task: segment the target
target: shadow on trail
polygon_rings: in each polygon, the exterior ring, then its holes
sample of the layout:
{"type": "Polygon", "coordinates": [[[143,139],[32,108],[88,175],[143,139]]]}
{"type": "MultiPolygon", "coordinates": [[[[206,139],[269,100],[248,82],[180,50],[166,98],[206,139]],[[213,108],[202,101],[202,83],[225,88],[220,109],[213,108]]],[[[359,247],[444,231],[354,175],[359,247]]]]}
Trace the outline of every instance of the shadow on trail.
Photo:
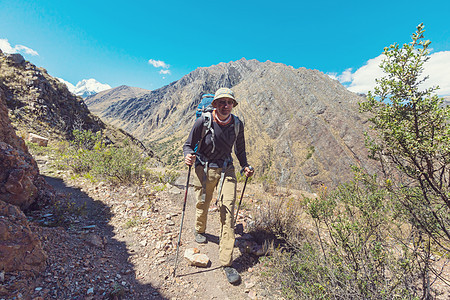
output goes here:
{"type": "Polygon", "coordinates": [[[270,255],[270,252],[279,247],[285,245],[285,242],[279,239],[271,232],[264,230],[259,229],[244,233],[240,225],[242,224],[236,224],[236,238],[241,254],[233,260],[233,265],[239,273],[240,272],[247,270],[260,262],[260,258],[266,255],[270,255]],[[260,252],[257,256],[255,252],[260,252]],[[250,235],[252,237],[249,239],[250,235]]]}
{"type": "Polygon", "coordinates": [[[205,235],[207,238],[208,244],[209,242],[219,245],[219,236],[210,234],[209,233],[205,233],[205,235]]]}
{"type": "MultiPolygon", "coordinates": [[[[132,255],[128,250],[125,243],[115,238],[114,227],[109,224],[112,214],[110,207],[101,201],[95,200],[77,187],[69,186],[61,179],[47,176],[43,176],[47,183],[51,185],[62,197],[61,202],[69,202],[61,205],[65,205],[80,213],[77,217],[69,218],[68,223],[63,225],[68,235],[67,241],[62,240],[58,243],[67,243],[76,247],[73,251],[73,260],[62,267],[70,267],[70,276],[74,276],[72,280],[85,280],[89,278],[91,282],[89,285],[94,287],[94,299],[112,298],[129,299],[165,299],[158,290],[149,284],[143,284],[138,281],[135,268],[129,261],[132,255]],[[96,294],[97,286],[108,284],[109,288],[101,294],[96,294]],[[98,236],[101,245],[97,245],[85,237],[90,236],[98,236]],[[86,265],[92,266],[92,273],[86,279],[85,270],[86,265]],[[78,273],[82,274],[80,278],[76,277],[78,273]]],[[[58,290],[62,293],[72,293],[68,289],[58,283],[58,290]]],[[[46,272],[54,272],[55,266],[48,265],[46,272]]],[[[52,256],[58,256],[58,252],[54,252],[52,256]]],[[[56,251],[50,248],[49,252],[56,251]]]]}
{"type": "Polygon", "coordinates": [[[207,269],[203,269],[198,271],[187,273],[179,275],[176,276],[178,277],[182,277],[189,276],[197,274],[205,273],[209,272],[219,269],[223,268],[220,266],[217,267],[211,268],[207,267],[207,269]]]}

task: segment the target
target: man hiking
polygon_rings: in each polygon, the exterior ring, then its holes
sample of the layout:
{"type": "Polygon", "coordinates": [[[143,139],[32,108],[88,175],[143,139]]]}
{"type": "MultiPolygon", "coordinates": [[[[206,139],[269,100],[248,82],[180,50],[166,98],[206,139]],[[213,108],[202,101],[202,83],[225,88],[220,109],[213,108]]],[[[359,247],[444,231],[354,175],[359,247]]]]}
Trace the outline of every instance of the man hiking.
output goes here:
{"type": "Polygon", "coordinates": [[[215,109],[209,113],[204,113],[197,119],[183,148],[186,164],[191,165],[195,164],[194,187],[197,200],[196,207],[195,239],[196,243],[206,243],[207,239],[205,234],[208,210],[212,199],[214,189],[217,187],[218,193],[218,203],[220,211],[220,220],[221,224],[219,250],[219,259],[227,278],[230,283],[236,283],[241,279],[239,274],[232,266],[232,255],[235,239],[233,225],[234,209],[236,197],[236,177],[231,155],[233,145],[235,145],[235,153],[244,172],[247,177],[252,176],[254,172],[247,162],[245,147],[244,127],[241,121],[235,116],[231,114],[233,108],[238,104],[232,90],[227,88],[221,88],[216,91],[212,105],[215,109]]]}

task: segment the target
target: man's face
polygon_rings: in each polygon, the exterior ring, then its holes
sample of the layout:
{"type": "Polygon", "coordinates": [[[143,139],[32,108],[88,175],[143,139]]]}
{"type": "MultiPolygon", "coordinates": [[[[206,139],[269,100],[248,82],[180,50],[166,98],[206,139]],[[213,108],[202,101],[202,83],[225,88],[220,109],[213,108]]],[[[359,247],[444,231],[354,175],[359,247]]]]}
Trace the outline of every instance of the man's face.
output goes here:
{"type": "Polygon", "coordinates": [[[234,104],[234,100],[230,98],[220,98],[215,101],[216,112],[217,112],[220,118],[226,118],[230,115],[234,104]]]}

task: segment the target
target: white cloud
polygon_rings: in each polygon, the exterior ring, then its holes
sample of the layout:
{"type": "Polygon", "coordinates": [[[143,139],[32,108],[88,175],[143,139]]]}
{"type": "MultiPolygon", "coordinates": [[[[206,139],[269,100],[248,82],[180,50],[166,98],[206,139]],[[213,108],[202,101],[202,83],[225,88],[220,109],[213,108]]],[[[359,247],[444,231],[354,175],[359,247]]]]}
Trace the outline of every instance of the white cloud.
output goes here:
{"type": "Polygon", "coordinates": [[[34,56],[38,56],[39,55],[38,52],[28,47],[21,45],[16,45],[15,48],[16,50],[17,48],[18,52],[23,52],[30,55],[34,56]]]}
{"type": "MultiPolygon", "coordinates": [[[[386,75],[379,66],[383,59],[384,55],[382,54],[377,57],[368,60],[366,64],[352,73],[352,69],[347,69],[340,75],[335,73],[327,74],[332,78],[337,79],[346,86],[351,91],[357,93],[367,93],[369,90],[373,92],[375,85],[375,78],[380,78],[386,75]]],[[[450,51],[442,51],[440,52],[432,53],[428,62],[424,63],[424,68],[423,75],[428,75],[430,78],[423,83],[422,88],[427,88],[433,86],[439,85],[440,89],[436,91],[438,95],[442,96],[446,95],[450,95],[450,51]]]]}
{"type": "Polygon", "coordinates": [[[349,68],[345,70],[341,75],[337,76],[337,79],[341,82],[351,82],[353,78],[352,69],[353,68],[349,68]]]}
{"type": "MultiPolygon", "coordinates": [[[[159,74],[166,75],[170,75],[171,73],[170,69],[169,71],[170,66],[163,61],[159,60],[150,59],[148,62],[148,63],[156,68],[162,68],[159,72],[159,74]]],[[[165,77],[162,78],[165,79],[165,77]]]]}
{"type": "Polygon", "coordinates": [[[0,39],[0,49],[5,53],[11,54],[14,53],[22,53],[34,56],[38,56],[39,55],[38,52],[30,48],[23,45],[17,45],[13,47],[11,45],[7,39],[0,39]]]}
{"type": "Polygon", "coordinates": [[[160,68],[159,67],[166,69],[169,69],[170,65],[166,64],[164,61],[151,59],[147,62],[152,65],[156,68],[160,68]]]}
{"type": "Polygon", "coordinates": [[[424,87],[427,87],[439,85],[440,89],[436,91],[440,95],[450,95],[450,51],[443,51],[431,54],[430,60],[424,64],[424,74],[429,75],[429,79],[424,83],[424,87]]]}
{"type": "Polygon", "coordinates": [[[7,39],[0,39],[0,49],[5,53],[15,53],[14,49],[11,46],[7,39]]]}
{"type": "Polygon", "coordinates": [[[366,93],[370,90],[373,90],[375,86],[375,79],[384,76],[384,72],[379,66],[384,58],[384,54],[380,55],[367,61],[365,65],[358,69],[352,74],[350,69],[345,70],[342,75],[338,76],[338,79],[342,77],[348,79],[349,75],[351,79],[347,81],[340,81],[343,82],[350,82],[348,89],[353,92],[358,93],[366,93]],[[346,74],[344,77],[344,73],[348,72],[350,70],[351,75],[346,74]]]}

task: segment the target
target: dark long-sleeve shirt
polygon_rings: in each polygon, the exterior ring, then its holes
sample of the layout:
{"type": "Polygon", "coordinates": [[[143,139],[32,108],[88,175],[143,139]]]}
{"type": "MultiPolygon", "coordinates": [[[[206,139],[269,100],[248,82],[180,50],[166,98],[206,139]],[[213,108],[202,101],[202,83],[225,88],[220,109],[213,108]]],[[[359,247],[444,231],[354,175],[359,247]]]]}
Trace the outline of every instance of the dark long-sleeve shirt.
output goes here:
{"type": "MultiPolygon", "coordinates": [[[[240,120],[238,135],[236,140],[235,127],[234,118],[229,124],[222,126],[213,121],[211,126],[214,128],[214,144],[215,142],[214,152],[212,152],[213,148],[213,143],[211,139],[211,132],[206,132],[205,136],[196,154],[199,159],[208,161],[210,167],[222,167],[224,162],[227,158],[231,159],[231,153],[235,140],[236,142],[235,153],[241,166],[244,167],[248,166],[245,148],[244,126],[240,120]]],[[[195,122],[188,138],[183,147],[184,156],[194,152],[195,147],[201,139],[202,132],[204,125],[204,117],[200,116],[195,122]]]]}

